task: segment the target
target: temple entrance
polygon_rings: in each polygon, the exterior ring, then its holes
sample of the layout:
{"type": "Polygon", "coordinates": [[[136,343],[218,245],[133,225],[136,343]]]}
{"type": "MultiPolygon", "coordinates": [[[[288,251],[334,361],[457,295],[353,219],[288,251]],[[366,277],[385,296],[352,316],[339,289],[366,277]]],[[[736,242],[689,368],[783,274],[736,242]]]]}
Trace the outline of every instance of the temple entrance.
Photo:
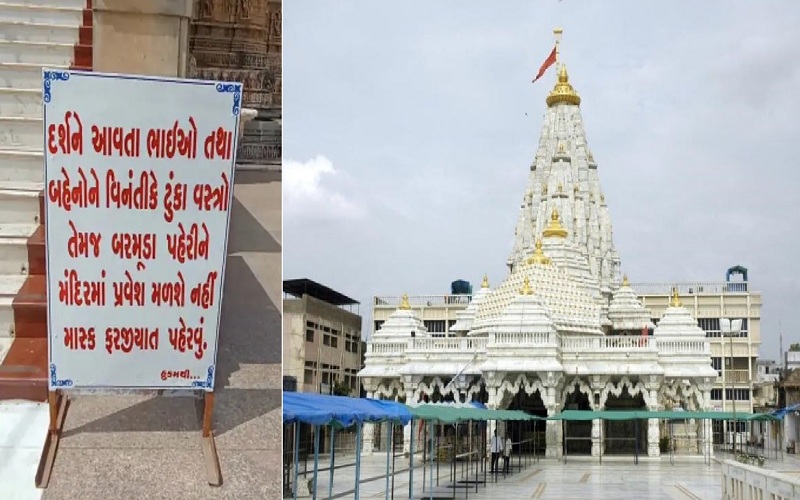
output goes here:
{"type": "MultiPolygon", "coordinates": [[[[512,454],[544,454],[546,447],[545,431],[546,427],[546,420],[524,421],[512,421],[506,422],[506,429],[513,443],[522,443],[513,445],[512,454]]],[[[514,397],[508,408],[510,410],[517,410],[541,417],[547,417],[547,411],[539,391],[529,395],[524,391],[520,391],[514,397]]]]}
{"type": "MultiPolygon", "coordinates": [[[[592,421],[564,421],[564,452],[569,455],[591,455],[591,441],[592,421]]],[[[591,407],[588,395],[580,391],[577,385],[573,392],[567,394],[564,405],[564,410],[575,410],[590,411],[591,407]]]]}
{"type": "MultiPolygon", "coordinates": [[[[634,454],[638,450],[638,454],[647,453],[647,420],[604,421],[604,455],[634,454]]],[[[635,396],[631,396],[626,385],[618,397],[609,393],[604,409],[611,411],[623,411],[646,410],[646,405],[642,394],[640,393],[635,396]]]]}

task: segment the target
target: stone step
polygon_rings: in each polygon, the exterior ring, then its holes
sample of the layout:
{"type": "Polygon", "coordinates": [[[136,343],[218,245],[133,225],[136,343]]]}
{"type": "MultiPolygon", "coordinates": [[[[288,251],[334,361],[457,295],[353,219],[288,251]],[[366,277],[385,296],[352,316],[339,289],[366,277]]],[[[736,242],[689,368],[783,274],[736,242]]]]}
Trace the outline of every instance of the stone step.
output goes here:
{"type": "Polygon", "coordinates": [[[2,4],[29,7],[54,7],[76,9],[85,8],[87,3],[86,0],[2,0],[2,4]]]}
{"type": "Polygon", "coordinates": [[[44,174],[44,159],[42,151],[26,151],[6,150],[0,149],[0,182],[8,181],[27,182],[43,182],[44,174]]]}
{"type": "Polygon", "coordinates": [[[0,87],[0,116],[30,117],[39,118],[43,118],[42,90],[38,87],[34,89],[21,89],[0,87]]]}
{"type": "MultiPolygon", "coordinates": [[[[42,65],[23,63],[0,63],[0,87],[20,89],[37,89],[42,88],[42,75],[43,69],[42,65]]],[[[67,70],[68,66],[51,65],[50,68],[67,70]]]]}
{"type": "Polygon", "coordinates": [[[77,24],[74,26],[61,26],[49,24],[37,23],[18,23],[0,22],[0,40],[9,41],[32,41],[73,44],[78,42],[79,32],[79,28],[77,24]]]}
{"type": "Polygon", "coordinates": [[[14,322],[14,338],[38,338],[47,339],[48,335],[47,326],[46,276],[41,274],[29,274],[26,280],[13,300],[14,322]]]}
{"type": "Polygon", "coordinates": [[[74,44],[41,42],[17,41],[0,41],[0,63],[19,63],[34,64],[44,66],[54,65],[59,66],[67,66],[71,64],[74,54],[74,44]]]}
{"type": "Polygon", "coordinates": [[[0,0],[0,22],[33,23],[39,23],[69,26],[77,26],[82,23],[83,13],[83,6],[75,7],[39,5],[25,4],[9,2],[6,0],[0,0]]]}
{"type": "MultiPolygon", "coordinates": [[[[9,224],[5,225],[0,225],[0,275],[26,275],[29,269],[28,258],[28,241],[35,231],[38,225],[34,224],[9,224]]],[[[0,324],[0,335],[2,335],[2,324],[0,324]]]]}
{"type": "Polygon", "coordinates": [[[0,183],[0,225],[7,224],[31,224],[38,223],[40,218],[40,194],[43,189],[43,183],[39,182],[26,182],[6,181],[0,183]]]}
{"type": "Polygon", "coordinates": [[[0,115],[0,150],[32,151],[42,147],[43,137],[43,119],[31,117],[22,117],[4,116],[0,115]]]}
{"type": "Polygon", "coordinates": [[[20,400],[43,401],[47,400],[47,372],[48,356],[47,337],[43,338],[15,338],[0,366],[0,400],[20,400]]]}
{"type": "Polygon", "coordinates": [[[13,302],[15,297],[24,284],[28,276],[18,275],[0,275],[0,339],[6,340],[14,337],[14,313],[13,302]]]}

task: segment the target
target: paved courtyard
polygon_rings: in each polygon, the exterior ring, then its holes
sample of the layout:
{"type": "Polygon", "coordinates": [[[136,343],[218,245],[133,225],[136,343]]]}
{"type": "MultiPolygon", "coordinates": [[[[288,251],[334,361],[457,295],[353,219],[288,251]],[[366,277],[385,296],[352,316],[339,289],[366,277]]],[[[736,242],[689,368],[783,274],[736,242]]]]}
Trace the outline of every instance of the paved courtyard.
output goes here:
{"type": "MultiPolygon", "coordinates": [[[[469,492],[462,487],[457,490],[455,498],[486,499],[632,499],[681,499],[708,500],[721,498],[720,468],[717,462],[707,465],[700,459],[670,465],[667,459],[634,465],[630,459],[606,461],[601,465],[595,461],[583,460],[571,460],[566,464],[550,459],[543,459],[503,478],[499,475],[497,483],[479,484],[476,494],[474,482],[469,492]]],[[[361,485],[361,498],[368,499],[384,498],[386,455],[377,454],[362,458],[362,479],[369,481],[361,485]]],[[[351,498],[354,481],[354,466],[335,470],[333,495],[344,494],[339,498],[351,498]]],[[[396,475],[394,483],[394,498],[408,498],[409,486],[408,460],[396,459],[396,470],[406,469],[396,475]]],[[[435,465],[433,499],[453,498],[453,489],[449,487],[449,471],[443,462],[438,474],[440,484],[437,488],[435,465]]],[[[418,463],[414,473],[414,499],[430,498],[429,475],[423,493],[423,474],[418,463]]],[[[328,498],[328,471],[319,473],[318,499],[328,498]]],[[[354,456],[337,456],[337,464],[354,464],[354,456]]],[[[327,467],[327,460],[320,459],[320,467],[327,467]]],[[[459,466],[458,480],[462,479],[459,466]]],[[[778,464],[784,467],[791,464],[778,464]]]]}

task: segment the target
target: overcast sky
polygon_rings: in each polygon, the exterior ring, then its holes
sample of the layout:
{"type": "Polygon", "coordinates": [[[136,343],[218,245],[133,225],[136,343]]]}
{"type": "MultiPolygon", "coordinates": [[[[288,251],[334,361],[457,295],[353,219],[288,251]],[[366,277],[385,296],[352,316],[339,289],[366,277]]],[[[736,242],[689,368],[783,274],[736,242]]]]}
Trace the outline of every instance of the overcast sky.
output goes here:
{"type": "Polygon", "coordinates": [[[615,244],[631,282],[724,281],[727,267],[744,265],[755,288],[763,292],[762,357],[777,358],[779,321],[786,346],[799,341],[800,223],[800,1],[503,1],[293,1],[284,3],[284,129],[284,278],[310,277],[361,301],[365,332],[371,330],[370,305],[373,295],[445,294],[454,279],[467,279],[477,288],[485,271],[494,285],[504,277],[518,213],[540,132],[546,97],[556,78],[554,69],[534,85],[530,81],[553,46],[552,28],[564,27],[560,54],[582,99],[581,107],[589,146],[599,164],[601,182],[611,213],[615,244]]]}

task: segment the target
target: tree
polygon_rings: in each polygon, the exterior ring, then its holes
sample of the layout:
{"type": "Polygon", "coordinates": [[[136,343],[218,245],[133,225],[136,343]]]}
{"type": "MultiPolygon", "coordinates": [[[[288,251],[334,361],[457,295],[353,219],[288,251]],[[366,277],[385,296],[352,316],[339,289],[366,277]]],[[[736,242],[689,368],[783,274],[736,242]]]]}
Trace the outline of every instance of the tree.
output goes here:
{"type": "Polygon", "coordinates": [[[345,384],[343,381],[337,380],[334,384],[332,391],[333,395],[340,396],[350,396],[352,390],[349,385],[345,384]]]}
{"type": "Polygon", "coordinates": [[[789,346],[789,351],[793,352],[800,351],[800,343],[794,343],[789,346]]]}

